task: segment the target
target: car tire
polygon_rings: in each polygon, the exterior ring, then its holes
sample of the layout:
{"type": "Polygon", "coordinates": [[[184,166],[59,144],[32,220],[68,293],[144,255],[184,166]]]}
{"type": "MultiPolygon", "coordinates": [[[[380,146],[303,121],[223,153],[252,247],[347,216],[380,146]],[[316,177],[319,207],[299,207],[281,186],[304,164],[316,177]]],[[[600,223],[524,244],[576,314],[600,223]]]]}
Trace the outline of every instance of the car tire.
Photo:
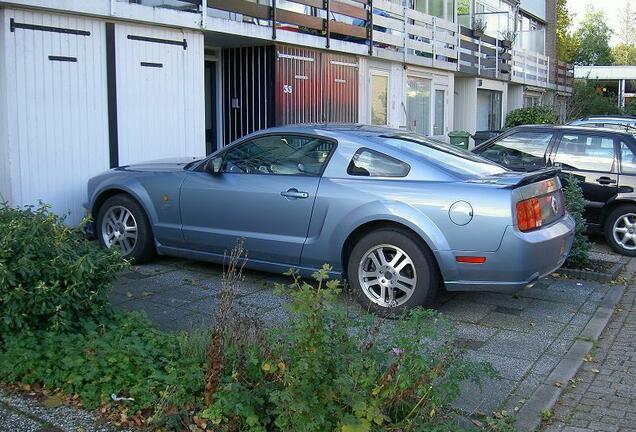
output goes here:
{"type": "Polygon", "coordinates": [[[621,254],[629,256],[636,256],[636,205],[621,205],[612,210],[606,218],[604,226],[604,233],[606,240],[613,250],[621,254]],[[624,233],[633,235],[631,239],[621,242],[621,237],[624,233]],[[631,224],[627,224],[628,220],[631,224]]]}
{"type": "Polygon", "coordinates": [[[145,211],[135,199],[126,194],[118,194],[107,199],[99,209],[96,222],[95,232],[101,245],[107,248],[113,246],[118,247],[123,257],[137,264],[146,262],[153,258],[156,252],[152,230],[145,211]]]}
{"type": "Polygon", "coordinates": [[[434,306],[439,284],[439,276],[434,256],[427,247],[423,245],[409,233],[398,229],[385,228],[367,233],[355,243],[348,260],[347,267],[348,280],[353,294],[361,305],[380,315],[393,316],[398,315],[407,310],[419,306],[430,307],[434,306]],[[399,253],[405,255],[395,260],[399,253]],[[381,255],[385,256],[383,261],[381,255]]]}

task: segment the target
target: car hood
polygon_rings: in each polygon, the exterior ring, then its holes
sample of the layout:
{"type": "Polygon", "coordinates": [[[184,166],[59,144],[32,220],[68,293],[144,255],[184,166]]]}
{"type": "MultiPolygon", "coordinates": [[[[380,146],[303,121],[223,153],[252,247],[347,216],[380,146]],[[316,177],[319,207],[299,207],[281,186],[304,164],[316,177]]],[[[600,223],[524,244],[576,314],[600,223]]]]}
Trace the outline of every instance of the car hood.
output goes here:
{"type": "Polygon", "coordinates": [[[133,164],[122,166],[114,169],[120,171],[149,172],[170,172],[183,170],[186,165],[202,158],[198,157],[180,157],[178,158],[171,158],[161,159],[133,164]]]}

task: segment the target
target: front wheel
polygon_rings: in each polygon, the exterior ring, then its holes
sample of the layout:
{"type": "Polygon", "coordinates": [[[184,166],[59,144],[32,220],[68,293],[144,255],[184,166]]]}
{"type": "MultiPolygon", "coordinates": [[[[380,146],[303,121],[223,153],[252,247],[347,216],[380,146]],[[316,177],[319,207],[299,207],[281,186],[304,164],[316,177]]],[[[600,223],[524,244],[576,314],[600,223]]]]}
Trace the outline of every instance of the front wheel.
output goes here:
{"type": "Polygon", "coordinates": [[[611,211],[606,220],[604,229],[606,239],[612,248],[618,253],[629,256],[636,256],[636,206],[632,205],[622,205],[611,211]]]}
{"type": "Polygon", "coordinates": [[[142,263],[152,258],[155,253],[154,241],[150,225],[144,210],[131,196],[121,194],[108,198],[99,209],[96,222],[96,229],[99,241],[106,248],[116,247],[124,258],[130,259],[137,263],[142,263]]]}
{"type": "Polygon", "coordinates": [[[359,240],[352,250],[347,267],[348,280],[355,296],[362,305],[379,314],[395,315],[417,306],[433,306],[438,288],[439,279],[434,259],[430,251],[422,247],[405,232],[393,229],[381,229],[367,234],[359,240]]]}

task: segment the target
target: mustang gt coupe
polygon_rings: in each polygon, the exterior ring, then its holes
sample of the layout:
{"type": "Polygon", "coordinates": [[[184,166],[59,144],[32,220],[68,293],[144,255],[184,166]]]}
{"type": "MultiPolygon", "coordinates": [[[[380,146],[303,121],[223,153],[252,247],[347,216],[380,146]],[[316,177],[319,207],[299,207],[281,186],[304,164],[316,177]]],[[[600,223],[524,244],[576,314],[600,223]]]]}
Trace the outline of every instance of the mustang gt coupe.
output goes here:
{"type": "Polygon", "coordinates": [[[151,259],[156,253],[220,263],[241,237],[249,254],[248,267],[281,273],[293,267],[307,275],[327,262],[332,266],[333,276],[346,278],[360,302],[376,312],[432,305],[439,289],[458,290],[512,290],[530,286],[563,265],[572,243],[575,222],[567,212],[556,168],[527,173],[514,172],[481,157],[419,135],[394,129],[357,125],[302,125],[274,128],[251,134],[203,159],[165,160],[119,167],[92,178],[88,184],[88,210],[95,220],[93,231],[104,247],[118,247],[123,255],[139,263],[151,259]]]}

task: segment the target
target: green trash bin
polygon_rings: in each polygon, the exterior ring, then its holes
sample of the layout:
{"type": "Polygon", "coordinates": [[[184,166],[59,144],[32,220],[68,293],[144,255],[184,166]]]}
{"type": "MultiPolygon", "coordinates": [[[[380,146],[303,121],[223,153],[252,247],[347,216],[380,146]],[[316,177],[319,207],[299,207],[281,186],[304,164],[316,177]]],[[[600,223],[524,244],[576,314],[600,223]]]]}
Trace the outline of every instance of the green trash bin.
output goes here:
{"type": "Polygon", "coordinates": [[[462,148],[468,150],[470,135],[467,131],[453,131],[448,134],[450,138],[450,142],[451,144],[462,148]]]}

